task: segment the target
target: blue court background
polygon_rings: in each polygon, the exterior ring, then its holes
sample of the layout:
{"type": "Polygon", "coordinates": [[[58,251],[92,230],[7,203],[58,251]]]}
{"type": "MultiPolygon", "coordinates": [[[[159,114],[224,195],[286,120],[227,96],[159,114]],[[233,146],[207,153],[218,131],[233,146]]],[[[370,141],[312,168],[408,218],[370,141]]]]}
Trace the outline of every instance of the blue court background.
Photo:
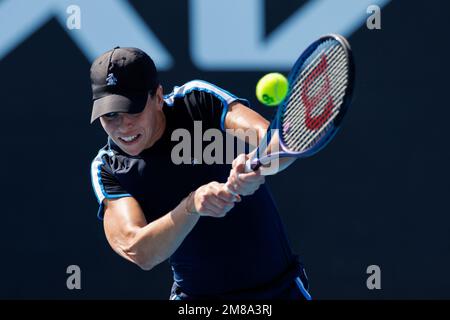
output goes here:
{"type": "MultiPolygon", "coordinates": [[[[447,13],[450,9],[448,2],[434,0],[419,3],[401,0],[392,0],[382,8],[382,30],[368,30],[363,20],[368,16],[363,10],[359,23],[349,35],[357,66],[355,99],[340,133],[324,151],[312,158],[298,161],[287,171],[268,179],[294,248],[302,257],[309,275],[312,295],[317,299],[365,299],[450,298],[450,220],[448,207],[450,154],[448,147],[448,34],[447,13]],[[373,264],[381,266],[381,290],[368,290],[366,268],[373,264]]],[[[0,248],[2,255],[0,266],[0,298],[63,298],[138,298],[167,299],[171,282],[170,268],[167,262],[147,273],[117,256],[106,243],[101,222],[96,219],[97,204],[92,192],[89,173],[91,160],[105,141],[105,135],[98,124],[89,126],[90,108],[89,59],[54,16],[19,41],[13,48],[0,50],[0,96],[2,115],[1,191],[0,248]],[[82,272],[82,290],[66,289],[66,267],[73,264],[79,265],[82,272]]],[[[172,58],[172,64],[160,73],[166,93],[174,86],[195,78],[207,80],[251,101],[255,110],[270,118],[273,111],[258,104],[254,95],[254,87],[258,79],[268,71],[287,72],[287,68],[268,66],[251,70],[237,68],[206,70],[194,62],[189,1],[136,1],[124,2],[156,35],[172,58]]],[[[314,1],[261,0],[265,11],[265,36],[269,37],[289,17],[314,1]]],[[[21,12],[2,12],[2,6],[12,0],[1,0],[0,15],[21,19],[21,12]]],[[[101,20],[116,26],[116,21],[108,19],[108,7],[104,6],[101,20]]],[[[0,18],[0,31],[5,37],[11,28],[0,18]]],[[[324,14],[318,23],[325,29],[331,18],[324,14]]],[[[19,0],[16,9],[27,11],[27,2],[19,0]]],[[[224,13],[223,28],[232,20],[232,15],[224,13]]],[[[239,44],[228,43],[229,48],[240,50],[239,44]]],[[[298,30],[307,35],[312,30],[298,30]]]]}

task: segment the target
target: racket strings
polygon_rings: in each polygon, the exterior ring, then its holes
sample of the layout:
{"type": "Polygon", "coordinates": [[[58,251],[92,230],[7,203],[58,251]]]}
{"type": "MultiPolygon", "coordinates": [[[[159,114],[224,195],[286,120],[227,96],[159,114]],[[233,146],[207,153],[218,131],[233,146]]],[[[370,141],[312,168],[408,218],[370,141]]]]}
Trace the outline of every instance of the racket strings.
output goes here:
{"type": "MultiPolygon", "coordinates": [[[[296,81],[300,87],[296,87],[292,90],[296,92],[290,97],[286,110],[284,114],[286,116],[288,115],[296,118],[303,115],[306,111],[306,108],[299,108],[298,105],[300,103],[302,88],[303,90],[303,85],[301,81],[296,81]],[[290,115],[289,113],[292,109],[292,113],[290,115]]],[[[324,77],[322,77],[314,88],[316,92],[319,88],[320,88],[324,81],[324,77]]],[[[336,64],[332,66],[329,72],[334,73],[338,67],[343,65],[336,64]]],[[[321,112],[315,111],[321,108],[314,108],[313,112],[317,114],[321,112]]],[[[342,58],[338,63],[346,62],[342,58]]],[[[333,87],[332,92],[336,91],[336,87],[333,87]]],[[[347,74],[344,73],[343,77],[347,77],[347,74]]],[[[343,71],[337,70],[341,73],[343,71]]],[[[337,80],[341,80],[339,77],[337,80]]]]}
{"type": "Polygon", "coordinates": [[[287,103],[286,109],[282,119],[284,140],[287,147],[293,151],[300,151],[305,150],[316,143],[332,126],[332,122],[339,113],[348,83],[348,73],[347,56],[345,50],[339,45],[332,45],[328,50],[320,49],[320,51],[309,64],[307,68],[301,71],[300,75],[292,86],[291,95],[287,103]],[[304,99],[306,94],[309,99],[315,102],[309,113],[309,127],[305,124],[307,108],[304,99]],[[324,122],[324,113],[329,106],[332,102],[332,107],[324,122]],[[308,83],[305,89],[305,79],[314,79],[308,83]],[[327,57],[325,63],[323,63],[323,57],[327,57]],[[328,85],[328,89],[323,88],[328,85]],[[305,94],[304,90],[308,90],[305,94]]]}
{"type": "MultiPolygon", "coordinates": [[[[317,94],[319,94],[319,101],[324,98],[328,96],[334,97],[333,93],[336,91],[336,87],[333,87],[330,92],[321,92],[321,88],[324,86],[329,85],[330,81],[329,74],[342,74],[342,69],[346,68],[341,66],[345,61],[343,58],[342,61],[337,62],[337,64],[333,66],[331,70],[327,70],[327,74],[319,74],[317,77],[317,82],[308,95],[316,98],[317,94]]],[[[322,113],[322,106],[319,105],[312,110],[311,114],[314,116],[322,113]]],[[[345,72],[341,77],[335,78],[335,82],[339,82],[343,78],[347,78],[347,74],[345,72]]],[[[299,89],[301,90],[304,89],[303,86],[299,89]]]]}
{"type": "MultiPolygon", "coordinates": [[[[322,132],[326,132],[328,123],[334,120],[334,119],[340,111],[336,110],[335,111],[327,115],[327,121],[323,123],[323,119],[319,118],[314,118],[310,121],[310,125],[314,126],[320,123],[321,127],[319,130],[302,130],[301,128],[296,130],[292,130],[286,139],[287,143],[291,146],[295,146],[295,148],[302,148],[306,144],[312,144],[316,141],[314,139],[322,132]]],[[[297,123],[293,126],[298,125],[297,123]]]]}
{"type": "Polygon", "coordinates": [[[310,126],[314,127],[318,124],[320,124],[320,128],[315,130],[301,128],[296,131],[294,129],[288,138],[287,138],[289,145],[298,149],[299,150],[305,150],[311,146],[315,144],[316,140],[320,139],[321,135],[319,134],[325,134],[327,130],[332,126],[328,126],[335,118],[339,113],[340,109],[335,108],[334,112],[326,116],[327,121],[324,123],[320,123],[324,120],[320,116],[315,118],[310,122],[310,126]]]}
{"type": "MultiPolygon", "coordinates": [[[[337,52],[337,48],[336,48],[330,52],[322,52],[314,59],[313,64],[302,72],[301,76],[297,78],[293,87],[291,90],[294,92],[290,97],[288,106],[287,110],[293,107],[293,100],[300,98],[301,88],[304,84],[305,78],[310,77],[314,74],[318,73],[319,68],[317,68],[319,62],[318,60],[326,53],[329,59],[334,59],[337,52]]],[[[312,88],[313,94],[314,92],[320,90],[320,86],[315,86],[312,88]]]]}
{"type": "MultiPolygon", "coordinates": [[[[315,58],[309,67],[304,70],[300,78],[299,77],[295,83],[294,91],[296,89],[297,97],[301,93],[300,89],[304,86],[305,79],[306,79],[318,73],[324,73],[322,72],[318,72],[323,70],[323,68],[317,68],[320,63],[319,59],[320,59],[325,55],[328,60],[333,60],[338,53],[339,55],[339,47],[334,47],[332,50],[320,52],[315,58]]],[[[311,96],[313,96],[322,88],[316,85],[311,88],[311,96]]]]}
{"type": "MultiPolygon", "coordinates": [[[[310,141],[306,146],[298,146],[298,148],[303,148],[302,150],[308,148],[312,145],[314,145],[317,140],[321,138],[321,133],[325,134],[329,128],[328,126],[334,119],[339,113],[339,108],[334,108],[334,111],[326,118],[329,120],[322,125],[320,129],[316,130],[297,130],[297,132],[293,131],[290,136],[289,145],[295,145],[300,142],[305,141],[305,142],[310,141]]],[[[341,95],[336,97],[339,99],[334,99],[341,102],[343,99],[345,89],[340,91],[341,95]]],[[[316,117],[312,122],[312,126],[313,126],[321,121],[320,117],[316,117]]],[[[336,93],[340,88],[333,90],[330,94],[336,93]]]]}
{"type": "Polygon", "coordinates": [[[291,138],[288,142],[291,147],[296,149],[296,151],[306,150],[310,147],[314,145],[318,139],[320,139],[322,135],[326,134],[327,130],[331,128],[331,126],[328,126],[335,118],[339,113],[339,110],[337,110],[330,115],[327,115],[326,119],[327,119],[325,123],[322,123],[324,119],[314,119],[312,122],[313,125],[320,123],[321,128],[317,130],[299,130],[291,134],[291,138]]]}
{"type": "MultiPolygon", "coordinates": [[[[306,108],[299,108],[299,103],[301,103],[300,98],[301,100],[301,93],[303,89],[303,83],[305,78],[311,75],[311,74],[315,69],[316,73],[318,68],[313,67],[307,68],[305,74],[297,80],[291,90],[291,94],[285,110],[284,116],[290,116],[297,117],[302,115],[306,112],[306,108]]],[[[314,93],[319,90],[320,86],[317,85],[312,88],[314,93]]],[[[329,57],[329,59],[333,59],[337,50],[334,50],[329,57]]],[[[335,65],[333,65],[330,70],[330,72],[335,72],[335,65]]],[[[315,58],[314,63],[318,60],[323,53],[315,58]]]]}

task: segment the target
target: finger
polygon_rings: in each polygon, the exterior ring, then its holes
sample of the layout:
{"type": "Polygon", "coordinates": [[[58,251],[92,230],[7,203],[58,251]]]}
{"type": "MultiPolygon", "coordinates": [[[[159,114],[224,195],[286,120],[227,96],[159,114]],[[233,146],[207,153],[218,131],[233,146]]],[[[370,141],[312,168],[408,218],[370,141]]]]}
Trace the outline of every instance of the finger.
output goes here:
{"type": "Polygon", "coordinates": [[[222,199],[223,200],[229,202],[236,200],[232,191],[227,188],[227,183],[220,183],[210,184],[211,190],[211,194],[222,199]],[[218,195],[220,194],[221,196],[218,195]]]}
{"type": "Polygon", "coordinates": [[[213,203],[216,207],[220,208],[231,207],[235,204],[231,201],[225,201],[218,197],[215,197],[210,199],[211,203],[213,203]]]}
{"type": "MultiPolygon", "coordinates": [[[[237,184],[241,184],[241,183],[246,181],[247,179],[247,174],[237,172],[237,171],[233,169],[230,173],[229,180],[230,178],[230,184],[232,185],[237,184]]],[[[250,179],[249,181],[251,181],[250,179]]]]}
{"type": "Polygon", "coordinates": [[[239,179],[237,175],[238,174],[232,173],[229,177],[227,183],[227,185],[231,191],[240,194],[242,194],[241,189],[246,187],[249,183],[251,184],[255,183],[252,181],[248,181],[245,179],[239,179]]]}
{"type": "Polygon", "coordinates": [[[229,182],[227,182],[225,186],[226,190],[226,193],[231,193],[233,196],[233,202],[240,202],[241,200],[240,194],[242,194],[242,191],[238,184],[232,184],[229,182]]]}
{"type": "Polygon", "coordinates": [[[209,212],[211,213],[210,217],[215,217],[220,218],[225,216],[232,208],[232,207],[227,206],[219,209],[215,206],[210,203],[206,204],[209,206],[210,206],[209,212]]]}
{"type": "Polygon", "coordinates": [[[217,190],[217,194],[216,192],[217,197],[226,202],[239,202],[240,198],[236,191],[229,183],[230,180],[221,187],[221,188],[217,190]]]}
{"type": "Polygon", "coordinates": [[[235,166],[234,166],[232,170],[233,170],[237,173],[245,173],[245,162],[243,163],[239,163],[235,166]]]}
{"type": "Polygon", "coordinates": [[[247,179],[246,177],[240,178],[239,179],[237,174],[232,174],[231,176],[230,174],[229,180],[228,182],[230,186],[237,187],[241,187],[246,184],[251,183],[252,183],[252,181],[247,179]]]}
{"type": "Polygon", "coordinates": [[[246,158],[245,154],[241,154],[239,155],[233,160],[232,165],[233,168],[239,165],[245,164],[243,165],[245,165],[246,158]]]}
{"type": "Polygon", "coordinates": [[[202,205],[202,209],[200,212],[200,213],[204,213],[208,215],[218,215],[222,213],[223,212],[222,208],[220,208],[212,203],[211,202],[207,202],[202,205]]]}
{"type": "Polygon", "coordinates": [[[245,154],[241,154],[233,161],[232,165],[232,169],[233,169],[238,172],[243,173],[245,172],[245,166],[246,158],[245,154]]]}
{"type": "Polygon", "coordinates": [[[245,173],[241,173],[237,174],[237,178],[240,180],[256,181],[259,179],[264,178],[263,174],[262,176],[260,171],[259,169],[256,171],[245,173]]]}
{"type": "Polygon", "coordinates": [[[216,181],[211,181],[213,182],[210,182],[208,186],[209,186],[210,189],[215,190],[219,187],[220,187],[221,183],[220,183],[216,181]]]}
{"type": "MultiPolygon", "coordinates": [[[[231,173],[227,180],[226,184],[224,185],[229,188],[227,189],[233,192],[235,192],[234,187],[234,185],[237,181],[236,176],[232,173],[231,173]]],[[[227,190],[226,188],[225,190],[227,190]]]]}

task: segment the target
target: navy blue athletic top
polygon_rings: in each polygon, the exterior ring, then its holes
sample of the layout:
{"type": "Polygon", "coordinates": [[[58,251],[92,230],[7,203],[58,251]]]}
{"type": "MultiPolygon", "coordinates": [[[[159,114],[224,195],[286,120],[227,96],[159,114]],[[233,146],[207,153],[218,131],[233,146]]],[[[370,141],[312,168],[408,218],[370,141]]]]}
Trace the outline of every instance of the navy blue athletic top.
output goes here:
{"type": "MultiPolygon", "coordinates": [[[[197,160],[177,165],[171,159],[172,148],[181,141],[172,141],[172,133],[175,129],[184,128],[194,137],[194,121],[201,121],[203,131],[212,128],[224,130],[224,121],[229,105],[236,100],[248,105],[247,101],[239,99],[228,92],[204,81],[191,81],[180,87],[175,87],[172,93],[164,97],[163,111],[166,117],[166,129],[160,140],[137,156],[131,156],[125,153],[111,140],[99,152],[92,164],[91,172],[93,187],[100,205],[98,216],[101,220],[103,216],[103,200],[129,196],[134,197],[139,203],[148,222],[155,220],[171,211],[192,191],[203,185],[213,181],[225,182],[231,168],[229,164],[203,164],[197,160]]],[[[252,196],[246,196],[223,218],[201,217],[196,225],[170,259],[175,283],[185,292],[192,295],[213,295],[245,291],[266,286],[284,277],[296,259],[292,252],[276,207],[267,187],[263,185],[252,196]]]]}

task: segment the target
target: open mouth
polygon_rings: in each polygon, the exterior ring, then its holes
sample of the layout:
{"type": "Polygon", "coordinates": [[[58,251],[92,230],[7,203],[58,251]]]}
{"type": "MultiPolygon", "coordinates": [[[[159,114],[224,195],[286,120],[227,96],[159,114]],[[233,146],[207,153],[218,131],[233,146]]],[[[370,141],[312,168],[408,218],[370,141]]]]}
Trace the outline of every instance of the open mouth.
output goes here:
{"type": "Polygon", "coordinates": [[[128,136],[119,137],[119,140],[125,144],[132,144],[136,142],[141,136],[141,134],[136,134],[138,135],[128,136]]]}

